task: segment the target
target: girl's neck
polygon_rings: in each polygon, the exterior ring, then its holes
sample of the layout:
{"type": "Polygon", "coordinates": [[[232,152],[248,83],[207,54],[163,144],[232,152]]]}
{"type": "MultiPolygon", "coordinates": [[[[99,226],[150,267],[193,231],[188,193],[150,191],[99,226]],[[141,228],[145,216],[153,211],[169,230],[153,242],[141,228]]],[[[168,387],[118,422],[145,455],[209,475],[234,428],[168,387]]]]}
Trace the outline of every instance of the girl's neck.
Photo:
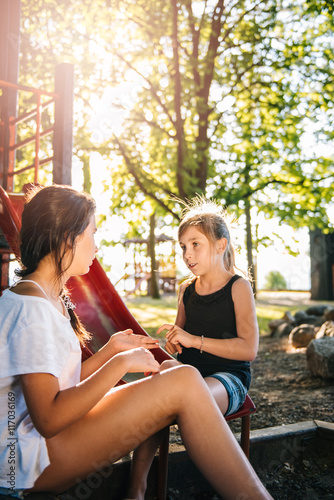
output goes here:
{"type": "Polygon", "coordinates": [[[37,282],[41,286],[50,299],[57,301],[59,300],[59,296],[62,289],[66,282],[62,278],[61,280],[57,279],[57,276],[53,269],[49,266],[44,266],[41,262],[38,268],[34,272],[24,278],[37,282]]]}
{"type": "Polygon", "coordinates": [[[60,296],[61,289],[60,289],[58,284],[47,279],[47,277],[37,271],[36,271],[22,278],[22,285],[20,284],[20,280],[17,284],[18,289],[14,288],[13,292],[23,295],[27,295],[40,296],[47,299],[58,311],[66,317],[69,317],[67,310],[63,301],[60,296]]]}
{"type": "Polygon", "coordinates": [[[218,273],[212,273],[202,276],[197,277],[196,286],[197,291],[203,294],[210,294],[215,292],[219,290],[225,286],[229,282],[233,275],[233,274],[225,270],[218,273]]]}

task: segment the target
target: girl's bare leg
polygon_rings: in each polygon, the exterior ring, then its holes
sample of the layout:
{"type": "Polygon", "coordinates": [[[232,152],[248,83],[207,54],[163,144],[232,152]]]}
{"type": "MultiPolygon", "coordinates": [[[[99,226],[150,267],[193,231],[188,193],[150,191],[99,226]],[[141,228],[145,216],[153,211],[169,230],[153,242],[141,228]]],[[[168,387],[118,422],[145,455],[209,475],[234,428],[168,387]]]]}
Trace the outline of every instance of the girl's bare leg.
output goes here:
{"type": "Polygon", "coordinates": [[[229,397],[226,389],[222,383],[218,380],[212,377],[207,377],[204,379],[211,392],[223,416],[227,411],[229,403],[229,397]]]}
{"type": "MultiPolygon", "coordinates": [[[[156,452],[161,442],[163,434],[159,433],[152,436],[144,442],[139,445],[139,447],[134,450],[129,480],[129,486],[127,492],[127,497],[136,500],[144,500],[145,493],[147,485],[147,477],[156,452]]],[[[215,378],[209,377],[204,379],[220,410],[223,416],[226,413],[229,401],[227,392],[223,384],[215,378]]],[[[162,370],[181,365],[183,364],[175,360],[169,360],[162,363],[162,370]]]]}
{"type": "Polygon", "coordinates": [[[161,442],[166,431],[166,429],[162,429],[161,431],[151,436],[134,450],[131,466],[129,484],[126,497],[135,500],[144,500],[145,494],[147,487],[147,478],[156,452],[161,442]]]}
{"type": "MultiPolygon", "coordinates": [[[[148,474],[157,450],[161,443],[164,433],[163,429],[161,432],[151,436],[137,447],[134,451],[133,454],[129,479],[129,483],[127,491],[127,498],[135,500],[144,500],[147,484],[148,474]]],[[[167,369],[177,366],[181,366],[182,364],[176,360],[171,359],[163,362],[160,369],[161,372],[167,369]]]]}
{"type": "Polygon", "coordinates": [[[51,463],[35,483],[33,490],[62,491],[92,473],[123,456],[140,443],[176,419],[185,445],[192,459],[218,492],[227,499],[259,500],[271,498],[254,472],[229,429],[200,374],[194,368],[187,366],[180,366],[141,381],[118,388],[110,393],[91,411],[83,418],[55,437],[47,441],[51,463]]]}

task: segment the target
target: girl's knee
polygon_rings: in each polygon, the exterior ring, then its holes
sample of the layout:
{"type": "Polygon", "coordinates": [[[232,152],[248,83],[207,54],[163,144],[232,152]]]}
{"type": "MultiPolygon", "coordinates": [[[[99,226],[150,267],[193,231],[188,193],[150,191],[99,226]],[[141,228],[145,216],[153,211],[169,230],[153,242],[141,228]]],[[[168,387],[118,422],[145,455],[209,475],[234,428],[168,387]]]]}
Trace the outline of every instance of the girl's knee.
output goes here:
{"type": "Polygon", "coordinates": [[[166,391],[166,393],[171,393],[173,397],[179,398],[184,401],[189,398],[196,400],[198,395],[203,391],[210,393],[199,371],[191,365],[179,364],[168,370],[163,370],[160,374],[162,384],[159,391],[166,391]]]}
{"type": "Polygon", "coordinates": [[[180,362],[174,359],[170,359],[172,360],[166,360],[161,364],[160,371],[179,366],[182,364],[180,362]]]}
{"type": "Polygon", "coordinates": [[[205,385],[204,380],[201,375],[199,371],[194,367],[190,365],[185,365],[181,364],[176,366],[173,372],[177,378],[177,383],[185,385],[188,390],[193,386],[198,388],[199,385],[205,385]]]}

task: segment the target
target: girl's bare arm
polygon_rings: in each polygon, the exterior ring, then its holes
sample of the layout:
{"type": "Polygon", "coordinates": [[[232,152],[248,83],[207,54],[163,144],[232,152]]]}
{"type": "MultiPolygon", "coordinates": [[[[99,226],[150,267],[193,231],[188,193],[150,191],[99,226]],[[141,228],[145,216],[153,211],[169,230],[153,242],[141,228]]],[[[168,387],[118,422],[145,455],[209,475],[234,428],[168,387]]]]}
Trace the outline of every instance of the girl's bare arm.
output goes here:
{"type": "MultiPolygon", "coordinates": [[[[181,328],[183,328],[185,324],[186,318],[184,305],[183,300],[184,291],[190,283],[190,281],[186,281],[181,284],[178,295],[178,306],[175,324],[181,328]]],[[[179,343],[172,343],[167,339],[165,346],[167,352],[172,355],[176,353],[176,352],[181,353],[183,349],[179,343]]],[[[158,335],[163,329],[164,324],[157,331],[158,335]]]]}
{"type": "Polygon", "coordinates": [[[118,353],[121,352],[139,347],[143,347],[146,349],[152,349],[158,347],[159,341],[148,336],[136,334],[135,335],[131,329],[129,329],[113,334],[108,342],[97,352],[82,364],[81,373],[81,380],[85,379],[91,375],[105,364],[109,360],[118,353]]]}
{"type": "Polygon", "coordinates": [[[58,379],[49,373],[37,373],[21,375],[21,384],[30,416],[38,432],[45,438],[51,438],[87,414],[118,381],[128,372],[144,372],[157,373],[159,369],[159,364],[148,350],[139,348],[117,354],[94,373],[76,386],[60,391],[58,379]]]}
{"type": "Polygon", "coordinates": [[[244,361],[252,361],[256,357],[258,346],[259,335],[253,293],[249,282],[243,279],[240,279],[232,285],[232,296],[234,304],[236,319],[237,337],[229,339],[213,339],[206,336],[207,332],[203,331],[203,344],[201,337],[196,336],[182,330],[182,311],[180,308],[180,323],[175,323],[175,325],[164,325],[158,330],[160,331],[164,328],[169,330],[166,336],[169,344],[195,348],[228,359],[244,361]]]}
{"type": "Polygon", "coordinates": [[[232,296],[235,310],[237,334],[237,338],[219,340],[207,338],[203,332],[204,338],[203,351],[211,353],[228,359],[244,361],[254,361],[258,350],[259,334],[254,299],[252,289],[250,283],[246,280],[240,279],[232,285],[232,296]]]}
{"type": "Polygon", "coordinates": [[[183,298],[185,290],[190,283],[190,280],[182,283],[179,290],[178,299],[178,305],[177,314],[175,322],[175,325],[180,326],[178,327],[183,328],[185,324],[186,319],[184,303],[183,302],[183,298]]]}

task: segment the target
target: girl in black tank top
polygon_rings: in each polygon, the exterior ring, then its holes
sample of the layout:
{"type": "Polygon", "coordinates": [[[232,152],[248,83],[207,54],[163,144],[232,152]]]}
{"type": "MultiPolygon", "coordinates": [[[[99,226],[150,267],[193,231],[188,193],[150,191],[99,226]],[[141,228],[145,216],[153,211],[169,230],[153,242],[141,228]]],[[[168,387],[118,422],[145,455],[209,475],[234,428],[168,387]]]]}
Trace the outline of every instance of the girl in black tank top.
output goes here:
{"type": "MultiPolygon", "coordinates": [[[[235,274],[224,287],[216,292],[204,296],[197,294],[195,287],[196,281],[193,281],[185,290],[183,297],[183,303],[186,313],[186,321],[184,327],[185,331],[199,337],[206,331],[206,336],[211,338],[222,339],[231,339],[237,337],[236,321],[233,301],[232,296],[232,285],[241,277],[235,274]]],[[[250,383],[250,365],[249,361],[242,361],[226,358],[204,351],[201,354],[199,349],[183,347],[182,353],[178,354],[177,359],[183,363],[195,366],[201,373],[204,378],[218,372],[226,372],[237,376],[248,390],[250,383]]]]}
{"type": "MultiPolygon", "coordinates": [[[[226,221],[226,214],[214,202],[205,202],[198,197],[188,208],[184,214],[179,228],[178,237],[183,254],[184,261],[194,276],[180,286],[177,315],[175,325],[165,324],[158,329],[157,334],[168,329],[166,347],[168,354],[177,354],[177,360],[164,361],[162,369],[181,364],[189,364],[197,368],[204,378],[223,415],[235,412],[243,403],[250,384],[250,362],[255,358],[258,347],[258,330],[253,293],[249,282],[235,273],[234,251],[226,221]]],[[[128,493],[129,497],[135,498],[140,488],[138,484],[138,470],[136,463],[140,464],[143,454],[142,449],[135,453],[128,493]]]]}
{"type": "MultiPolygon", "coordinates": [[[[215,203],[197,198],[188,208],[181,221],[178,233],[178,238],[183,254],[184,261],[194,276],[180,286],[177,316],[174,325],[162,325],[157,332],[168,329],[166,347],[167,353],[176,354],[179,362],[195,366],[206,380],[222,412],[226,414],[230,408],[230,399],[240,382],[245,389],[244,398],[251,382],[250,363],[257,354],[259,335],[253,294],[250,282],[235,273],[235,255],[227,223],[227,214],[215,203]],[[229,387],[232,379],[232,389],[229,387]]],[[[239,408],[244,403],[240,399],[239,408]]]]}

